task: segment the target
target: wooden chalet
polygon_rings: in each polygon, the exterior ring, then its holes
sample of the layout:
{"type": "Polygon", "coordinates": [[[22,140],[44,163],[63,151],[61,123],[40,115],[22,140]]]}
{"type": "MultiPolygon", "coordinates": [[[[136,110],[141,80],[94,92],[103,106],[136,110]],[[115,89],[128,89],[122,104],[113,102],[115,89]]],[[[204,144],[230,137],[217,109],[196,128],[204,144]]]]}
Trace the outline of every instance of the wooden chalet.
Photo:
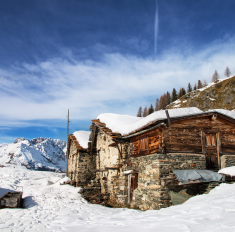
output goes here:
{"type": "MultiPolygon", "coordinates": [[[[174,173],[175,170],[216,170],[226,167],[235,165],[235,119],[229,115],[217,111],[201,112],[172,117],[168,116],[175,110],[165,111],[165,117],[154,120],[130,133],[123,135],[112,130],[106,126],[106,124],[98,119],[92,120],[91,133],[92,140],[89,144],[88,154],[92,157],[93,163],[93,171],[96,175],[92,177],[101,184],[101,193],[108,193],[110,197],[110,201],[125,206],[136,207],[142,210],[151,209],[158,209],[172,205],[172,191],[182,191],[179,188],[179,182],[174,173]]],[[[187,184],[198,183],[203,182],[199,179],[191,180],[189,179],[187,184]]]]}

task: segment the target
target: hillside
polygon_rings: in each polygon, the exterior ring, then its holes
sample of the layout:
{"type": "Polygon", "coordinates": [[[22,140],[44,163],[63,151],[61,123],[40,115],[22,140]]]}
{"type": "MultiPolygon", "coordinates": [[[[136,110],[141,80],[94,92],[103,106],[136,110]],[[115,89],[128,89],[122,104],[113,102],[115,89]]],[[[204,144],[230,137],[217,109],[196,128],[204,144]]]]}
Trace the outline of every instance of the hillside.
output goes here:
{"type": "Polygon", "coordinates": [[[24,166],[29,169],[35,170],[60,171],[66,171],[66,155],[65,157],[66,142],[62,141],[58,139],[44,138],[39,137],[31,140],[26,139],[22,138],[20,139],[16,139],[14,143],[10,144],[0,144],[0,165],[8,165],[10,164],[20,166],[24,166]]]}
{"type": "Polygon", "coordinates": [[[224,109],[231,110],[235,109],[235,76],[234,76],[220,80],[217,84],[213,83],[208,84],[208,85],[203,88],[195,90],[189,93],[188,93],[179,99],[173,102],[167,106],[168,109],[188,107],[196,107],[204,111],[206,111],[212,109],[224,109]]]}

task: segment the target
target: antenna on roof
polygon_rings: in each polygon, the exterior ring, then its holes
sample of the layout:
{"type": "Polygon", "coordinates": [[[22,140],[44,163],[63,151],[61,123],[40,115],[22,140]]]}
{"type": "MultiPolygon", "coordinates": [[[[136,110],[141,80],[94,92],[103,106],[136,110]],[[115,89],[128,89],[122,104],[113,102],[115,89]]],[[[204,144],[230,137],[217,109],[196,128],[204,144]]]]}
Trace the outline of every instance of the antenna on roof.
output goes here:
{"type": "Polygon", "coordinates": [[[67,124],[67,139],[68,141],[69,131],[69,121],[70,123],[69,118],[69,108],[68,111],[68,116],[65,117],[68,117],[67,124]]]}

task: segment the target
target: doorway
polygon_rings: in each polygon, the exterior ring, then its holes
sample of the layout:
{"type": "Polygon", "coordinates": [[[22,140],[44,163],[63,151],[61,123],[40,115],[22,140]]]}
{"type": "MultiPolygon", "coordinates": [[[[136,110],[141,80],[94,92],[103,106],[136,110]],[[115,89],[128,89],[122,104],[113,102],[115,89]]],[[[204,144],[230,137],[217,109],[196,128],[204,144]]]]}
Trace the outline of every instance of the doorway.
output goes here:
{"type": "Polygon", "coordinates": [[[218,132],[206,131],[208,132],[202,132],[203,148],[203,153],[205,154],[206,158],[206,168],[210,170],[216,170],[220,169],[220,153],[221,147],[220,136],[220,132],[216,131],[218,132]]]}

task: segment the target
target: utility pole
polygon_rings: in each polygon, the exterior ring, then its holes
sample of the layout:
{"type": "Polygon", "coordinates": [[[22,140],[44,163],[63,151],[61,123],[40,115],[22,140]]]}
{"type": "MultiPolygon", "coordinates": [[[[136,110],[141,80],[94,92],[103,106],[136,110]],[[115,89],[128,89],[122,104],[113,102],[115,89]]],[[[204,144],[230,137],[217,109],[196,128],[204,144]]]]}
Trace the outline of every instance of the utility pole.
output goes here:
{"type": "Polygon", "coordinates": [[[69,131],[69,121],[70,123],[69,118],[69,108],[68,110],[68,114],[67,118],[68,116],[67,127],[67,139],[68,141],[69,131]]]}
{"type": "Polygon", "coordinates": [[[68,149],[68,143],[69,129],[69,121],[70,123],[69,118],[69,108],[68,111],[68,116],[65,117],[68,117],[67,126],[67,150],[66,155],[67,159],[67,163],[66,176],[68,176],[68,151],[69,147],[68,149]]]}

